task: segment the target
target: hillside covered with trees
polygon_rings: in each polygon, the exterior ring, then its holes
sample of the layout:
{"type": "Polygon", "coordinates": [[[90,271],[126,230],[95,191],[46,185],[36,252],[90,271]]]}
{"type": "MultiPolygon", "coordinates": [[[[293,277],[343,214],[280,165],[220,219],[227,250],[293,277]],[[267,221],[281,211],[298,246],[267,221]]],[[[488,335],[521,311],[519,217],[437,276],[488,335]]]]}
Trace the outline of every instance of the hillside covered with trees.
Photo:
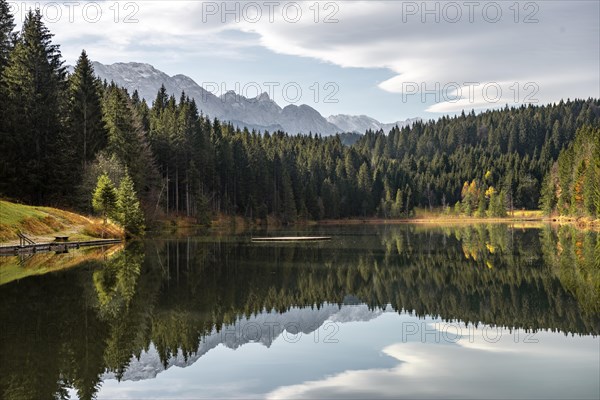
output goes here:
{"type": "Polygon", "coordinates": [[[546,211],[597,217],[600,213],[600,173],[598,141],[600,129],[600,99],[563,101],[546,106],[524,106],[442,118],[384,132],[367,131],[354,145],[344,145],[340,136],[329,137],[292,135],[282,132],[254,132],[206,116],[184,92],[177,99],[162,88],[150,104],[114,84],[97,80],[87,54],[83,51],[71,75],[67,73],[59,50],[39,11],[29,11],[20,33],[14,33],[14,24],[5,0],[0,0],[0,195],[26,203],[63,206],[91,212],[92,196],[101,176],[107,177],[116,189],[125,180],[129,197],[138,195],[145,217],[151,219],[173,214],[195,217],[204,223],[213,213],[222,213],[264,220],[269,214],[287,224],[300,219],[312,219],[378,216],[386,218],[410,217],[414,207],[444,208],[448,212],[502,217],[508,209],[537,208],[541,203],[546,211]]]}

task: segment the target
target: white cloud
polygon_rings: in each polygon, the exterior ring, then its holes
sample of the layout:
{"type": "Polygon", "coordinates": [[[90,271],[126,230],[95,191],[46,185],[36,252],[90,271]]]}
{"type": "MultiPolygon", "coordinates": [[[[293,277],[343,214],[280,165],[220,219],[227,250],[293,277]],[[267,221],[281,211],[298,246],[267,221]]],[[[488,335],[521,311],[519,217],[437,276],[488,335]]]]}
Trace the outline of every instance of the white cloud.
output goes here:
{"type": "MultiPolygon", "coordinates": [[[[398,74],[394,77],[378,84],[381,89],[394,93],[405,93],[406,83],[416,83],[419,87],[434,88],[438,83],[442,87],[450,83],[478,82],[481,86],[498,83],[505,89],[517,82],[523,92],[528,83],[533,82],[539,89],[533,99],[541,103],[556,101],[568,97],[600,97],[599,57],[600,47],[598,14],[599,4],[594,2],[572,3],[546,2],[535,3],[539,9],[532,9],[520,2],[519,24],[514,22],[513,3],[501,2],[503,17],[496,23],[487,22],[488,15],[474,13],[473,22],[469,22],[467,15],[458,23],[447,23],[441,13],[440,23],[421,23],[420,14],[406,16],[405,2],[341,2],[338,16],[339,22],[334,24],[314,23],[290,24],[282,21],[272,24],[242,24],[245,30],[260,34],[260,43],[274,52],[314,58],[345,67],[388,68],[398,74]],[[524,19],[533,12],[539,23],[523,23],[524,19]]],[[[483,92],[471,99],[454,102],[442,100],[427,111],[438,112],[458,111],[464,108],[485,108],[499,105],[523,103],[524,95],[517,96],[509,90],[503,90],[499,99],[492,95],[493,103],[487,100],[483,92]]],[[[309,5],[305,4],[306,13],[310,15],[309,5]]],[[[442,5],[447,3],[429,2],[442,5]]]]}
{"type": "MultiPolygon", "coordinates": [[[[561,334],[545,332],[530,334],[485,326],[467,328],[463,323],[449,324],[459,329],[449,328],[447,323],[434,323],[428,327],[428,342],[411,342],[394,344],[384,348],[383,353],[397,360],[397,367],[382,369],[350,370],[321,379],[277,388],[266,395],[267,399],[369,398],[467,398],[484,393],[490,393],[499,398],[561,398],[572,397],[572,385],[579,385],[580,393],[595,393],[594,385],[586,380],[597,371],[597,356],[586,351],[584,346],[573,346],[566,350],[560,344],[561,334]],[[580,373],[582,382],[571,382],[568,386],[558,380],[548,382],[547,376],[559,376],[565,366],[580,373]],[[454,334],[458,330],[465,336],[456,340],[454,334]],[[435,330],[439,332],[439,340],[432,342],[435,330]]],[[[579,338],[583,342],[595,339],[591,338],[579,338]]]]}
{"type": "MultiPolygon", "coordinates": [[[[541,104],[567,98],[600,96],[600,29],[598,19],[600,4],[596,2],[519,2],[516,17],[514,2],[481,2],[472,10],[463,2],[428,2],[425,7],[430,10],[437,6],[439,23],[434,22],[435,15],[423,13],[423,2],[356,1],[284,2],[271,9],[268,2],[250,2],[259,5],[261,16],[256,23],[256,8],[247,8],[248,2],[138,1],[134,2],[99,2],[102,12],[98,22],[91,23],[89,18],[95,15],[91,7],[84,18],[84,2],[72,11],[72,23],[67,8],[61,5],[61,19],[48,23],[68,62],[73,63],[84,46],[96,61],[138,61],[175,64],[200,54],[211,54],[216,59],[244,59],[253,47],[261,46],[275,53],[310,58],[344,67],[365,68],[386,68],[397,75],[378,84],[379,89],[391,93],[404,94],[408,82],[431,88],[452,83],[478,82],[482,85],[497,82],[502,86],[503,96],[495,103],[491,103],[480,93],[472,99],[462,98],[455,102],[442,99],[426,109],[431,112],[450,112],[468,108],[483,108],[514,104],[514,93],[504,89],[517,82],[521,89],[530,81],[540,87],[536,98],[541,104]],[[495,14],[491,3],[501,7],[502,15],[497,23],[488,22],[495,14]],[[456,4],[461,13],[458,23],[447,22],[457,15],[449,4],[456,4]],[[301,7],[301,17],[294,23],[297,13],[297,6],[301,7]],[[523,23],[528,16],[538,23],[523,23]],[[237,10],[232,14],[223,9],[223,3],[230,10],[237,10]]],[[[35,3],[18,3],[17,21],[22,19],[24,9],[35,3]]]]}

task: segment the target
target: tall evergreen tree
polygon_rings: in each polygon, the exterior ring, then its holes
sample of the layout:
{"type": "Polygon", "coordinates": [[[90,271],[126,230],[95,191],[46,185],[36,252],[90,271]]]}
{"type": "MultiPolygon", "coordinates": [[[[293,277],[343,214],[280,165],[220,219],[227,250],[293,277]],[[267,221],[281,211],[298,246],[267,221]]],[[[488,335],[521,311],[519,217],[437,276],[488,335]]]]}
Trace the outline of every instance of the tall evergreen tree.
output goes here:
{"type": "Polygon", "coordinates": [[[13,32],[15,26],[13,17],[10,13],[8,2],[5,0],[0,0],[0,74],[8,61],[10,52],[12,49],[16,38],[13,32]]]}
{"type": "Polygon", "coordinates": [[[65,71],[58,45],[52,44],[52,35],[42,21],[42,15],[38,9],[28,13],[24,21],[21,33],[14,49],[11,53],[7,65],[2,72],[2,81],[6,88],[6,103],[5,125],[0,140],[5,142],[6,153],[3,158],[2,177],[3,191],[10,195],[15,195],[35,203],[47,202],[56,197],[69,183],[65,172],[68,167],[64,161],[63,150],[67,148],[62,124],[65,81],[65,71]]]}
{"type": "Polygon", "coordinates": [[[552,213],[556,205],[555,180],[556,172],[549,171],[544,180],[542,184],[540,196],[540,207],[544,213],[544,214],[549,215],[552,213]]]}
{"type": "Polygon", "coordinates": [[[401,216],[402,215],[403,205],[402,193],[400,189],[397,189],[395,197],[395,200],[392,206],[392,216],[393,218],[397,218],[401,216]]]}
{"type": "Polygon", "coordinates": [[[135,186],[136,191],[143,197],[147,196],[155,183],[155,169],[153,156],[147,141],[146,135],[141,120],[129,98],[125,90],[112,84],[105,91],[103,106],[103,120],[108,133],[107,150],[109,154],[114,154],[128,169],[135,186]]]}
{"type": "MultiPolygon", "coordinates": [[[[0,155],[0,180],[4,180],[8,178],[8,171],[10,168],[8,154],[11,150],[8,131],[7,120],[10,114],[7,113],[6,87],[4,82],[1,78],[3,69],[7,65],[10,53],[12,49],[15,39],[13,34],[13,30],[15,26],[13,17],[10,13],[10,9],[6,0],[0,0],[0,155]]],[[[9,190],[7,186],[0,184],[0,193],[9,190]]]]}
{"type": "Polygon", "coordinates": [[[109,217],[114,217],[117,206],[117,192],[112,182],[107,174],[102,174],[99,178],[95,189],[92,196],[92,202],[94,210],[102,215],[104,219],[104,223],[106,224],[109,217]]]}
{"type": "Polygon", "coordinates": [[[123,227],[127,235],[138,235],[142,234],[145,228],[144,217],[136,193],[134,189],[133,182],[128,173],[121,181],[117,193],[116,208],[117,218],[119,222],[123,227]]]}
{"type": "Polygon", "coordinates": [[[372,182],[369,167],[366,162],[363,162],[359,169],[358,173],[357,182],[359,191],[360,189],[361,205],[361,213],[365,216],[371,209],[371,200],[372,182]]]}
{"type": "Polygon", "coordinates": [[[77,153],[77,159],[80,165],[85,168],[86,164],[92,161],[97,153],[105,147],[107,142],[107,136],[102,119],[101,88],[100,82],[94,74],[94,69],[84,49],[78,60],[73,73],[69,78],[69,126],[72,137],[72,143],[77,153]]]}

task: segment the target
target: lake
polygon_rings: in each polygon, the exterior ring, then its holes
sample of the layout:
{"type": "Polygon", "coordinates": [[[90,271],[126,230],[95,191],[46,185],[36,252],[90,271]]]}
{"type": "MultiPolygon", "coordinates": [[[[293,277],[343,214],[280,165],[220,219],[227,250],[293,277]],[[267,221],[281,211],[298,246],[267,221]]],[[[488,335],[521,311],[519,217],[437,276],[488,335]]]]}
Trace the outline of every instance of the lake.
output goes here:
{"type": "Polygon", "coordinates": [[[75,251],[68,254],[0,258],[0,296],[1,328],[0,397],[5,399],[92,398],[104,399],[321,398],[545,398],[600,398],[600,234],[567,227],[533,227],[492,224],[466,226],[370,225],[305,227],[253,233],[257,235],[305,235],[332,236],[331,241],[308,243],[251,243],[251,233],[232,234],[218,233],[154,237],[122,247],[75,251]]]}

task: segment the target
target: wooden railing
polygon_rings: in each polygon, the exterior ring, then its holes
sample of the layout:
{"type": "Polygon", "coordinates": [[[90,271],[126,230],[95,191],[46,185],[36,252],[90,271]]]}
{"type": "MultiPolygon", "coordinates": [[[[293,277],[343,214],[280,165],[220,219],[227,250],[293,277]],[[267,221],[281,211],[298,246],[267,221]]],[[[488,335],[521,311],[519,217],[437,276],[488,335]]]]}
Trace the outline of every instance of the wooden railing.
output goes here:
{"type": "Polygon", "coordinates": [[[17,234],[19,238],[20,243],[18,244],[22,247],[26,245],[35,245],[36,243],[32,240],[24,235],[20,230],[17,234]]]}

